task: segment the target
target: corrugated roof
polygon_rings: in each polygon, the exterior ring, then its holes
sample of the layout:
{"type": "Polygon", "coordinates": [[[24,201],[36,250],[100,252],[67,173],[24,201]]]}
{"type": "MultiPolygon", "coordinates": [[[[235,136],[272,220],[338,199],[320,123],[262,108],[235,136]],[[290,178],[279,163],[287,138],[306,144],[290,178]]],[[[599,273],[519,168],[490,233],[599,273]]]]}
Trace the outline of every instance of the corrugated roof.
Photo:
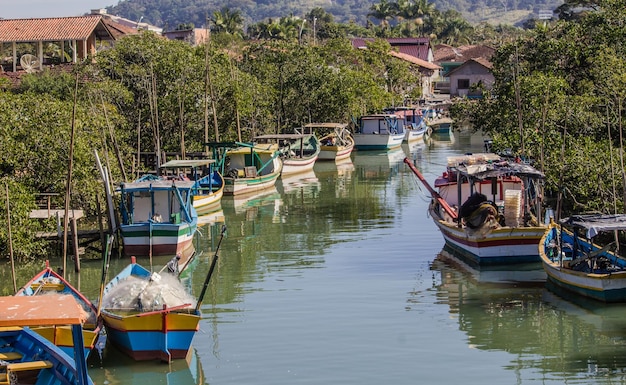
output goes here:
{"type": "MultiPolygon", "coordinates": [[[[430,45],[430,42],[428,38],[389,38],[385,40],[389,42],[392,48],[400,52],[420,59],[428,62],[428,57],[430,45]]],[[[354,48],[365,48],[367,43],[375,40],[372,38],[355,38],[351,40],[354,48]]]]}
{"type": "Polygon", "coordinates": [[[11,19],[0,19],[0,42],[23,42],[46,41],[77,40],[85,40],[92,34],[102,19],[101,15],[88,15],[88,16],[53,18],[11,19]]]}

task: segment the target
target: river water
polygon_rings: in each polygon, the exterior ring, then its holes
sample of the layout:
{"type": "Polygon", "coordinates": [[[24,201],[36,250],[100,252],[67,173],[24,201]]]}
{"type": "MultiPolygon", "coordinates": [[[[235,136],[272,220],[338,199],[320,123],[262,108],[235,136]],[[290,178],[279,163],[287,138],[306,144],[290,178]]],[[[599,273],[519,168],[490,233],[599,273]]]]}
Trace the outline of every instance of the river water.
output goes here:
{"type": "MultiPolygon", "coordinates": [[[[445,169],[446,156],[482,151],[482,138],[458,134],[390,153],[356,152],[348,164],[316,164],[315,172],[295,180],[280,181],[275,190],[249,200],[224,198],[221,211],[206,219],[196,240],[197,256],[184,283],[198,296],[220,237],[221,225],[228,226],[220,248],[218,263],[202,305],[203,318],[188,360],[169,365],[156,362],[134,363],[110,346],[101,355],[91,354],[89,374],[97,384],[196,384],[227,385],[356,384],[607,384],[626,383],[626,307],[567,300],[546,290],[541,265],[531,265],[520,271],[470,269],[445,250],[443,238],[427,215],[428,193],[402,161],[407,155],[431,182],[445,169]]],[[[101,272],[101,261],[84,261],[81,274],[69,276],[89,298],[97,298],[101,272]]],[[[110,276],[122,269],[129,260],[112,260],[110,276]]],[[[32,266],[19,272],[25,278],[42,268],[32,266]]],[[[155,271],[168,260],[153,260],[155,271]]],[[[11,282],[2,283],[5,293],[11,282]]]]}

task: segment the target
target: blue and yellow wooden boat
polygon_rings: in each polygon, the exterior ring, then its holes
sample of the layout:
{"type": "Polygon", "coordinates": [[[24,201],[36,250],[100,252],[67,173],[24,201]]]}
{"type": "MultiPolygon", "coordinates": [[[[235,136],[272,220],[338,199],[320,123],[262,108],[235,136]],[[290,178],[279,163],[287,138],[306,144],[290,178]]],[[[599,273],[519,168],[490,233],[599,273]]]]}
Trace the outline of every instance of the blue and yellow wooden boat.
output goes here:
{"type": "Polygon", "coordinates": [[[615,239],[622,239],[623,235],[626,230],[626,214],[584,214],[562,219],[559,223],[552,221],[540,242],[538,251],[548,279],[548,288],[553,291],[567,291],[583,298],[588,298],[607,303],[626,302],[626,260],[615,239]]]}
{"type": "Polygon", "coordinates": [[[64,296],[18,296],[0,297],[0,329],[0,384],[69,385],[94,385],[87,373],[82,337],[82,325],[85,320],[85,313],[72,295],[64,296]],[[44,327],[56,325],[71,325],[71,331],[75,342],[74,359],[48,340],[29,328],[33,326],[44,327]]]}
{"type": "MultiPolygon", "coordinates": [[[[86,358],[99,341],[102,347],[105,336],[101,333],[103,330],[103,322],[99,316],[97,307],[87,298],[75,288],[66,280],[52,269],[48,261],[46,261],[46,268],[37,274],[16,293],[16,296],[39,296],[44,295],[49,299],[51,295],[56,296],[72,296],[82,308],[87,317],[83,327],[84,354],[86,358]]],[[[70,356],[73,356],[74,344],[71,328],[66,325],[49,325],[45,326],[33,327],[32,329],[59,347],[70,356]]]]}
{"type": "Polygon", "coordinates": [[[136,259],[132,256],[131,263],[109,282],[104,288],[103,305],[101,313],[107,332],[107,339],[118,348],[136,360],[147,360],[158,359],[169,362],[173,359],[185,358],[191,346],[192,340],[198,329],[201,313],[191,302],[173,305],[168,305],[165,300],[159,308],[155,308],[153,303],[148,307],[147,301],[142,301],[142,296],[150,286],[160,279],[157,274],[153,273],[136,263],[136,259]],[[133,297],[130,301],[119,301],[110,299],[118,295],[123,295],[128,298],[133,297]],[[139,294],[134,296],[133,290],[137,290],[139,294]],[[127,290],[125,285],[129,285],[127,290]]]}

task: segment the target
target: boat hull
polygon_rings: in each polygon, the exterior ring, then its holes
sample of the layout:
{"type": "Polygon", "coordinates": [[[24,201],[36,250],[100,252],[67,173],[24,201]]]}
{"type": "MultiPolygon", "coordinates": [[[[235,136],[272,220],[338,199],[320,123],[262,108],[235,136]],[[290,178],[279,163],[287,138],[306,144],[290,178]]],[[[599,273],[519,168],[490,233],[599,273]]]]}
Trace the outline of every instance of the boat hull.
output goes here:
{"type": "Polygon", "coordinates": [[[404,140],[407,143],[412,143],[423,142],[424,140],[424,136],[427,130],[426,128],[422,129],[406,129],[406,134],[404,140]]]}
{"type": "Polygon", "coordinates": [[[483,233],[478,232],[472,233],[463,228],[458,227],[455,222],[447,221],[441,217],[432,204],[428,211],[441,232],[448,247],[461,256],[469,263],[480,266],[527,263],[540,262],[538,247],[541,238],[547,228],[542,226],[534,227],[502,227],[483,233]]]}
{"type": "Polygon", "coordinates": [[[351,135],[349,135],[344,137],[344,142],[348,143],[345,145],[320,145],[320,153],[318,159],[325,161],[340,161],[345,160],[350,158],[351,154],[354,149],[355,145],[354,140],[351,135]]]}
{"type": "Polygon", "coordinates": [[[151,255],[155,256],[164,255],[175,255],[183,252],[192,245],[193,237],[197,227],[197,218],[191,223],[174,224],[162,223],[141,223],[133,225],[122,226],[120,230],[123,238],[124,246],[124,253],[128,256],[144,256],[151,255]]]}
{"type": "Polygon", "coordinates": [[[204,178],[198,181],[193,190],[192,203],[197,212],[208,212],[218,208],[224,193],[224,180],[222,176],[219,172],[214,172],[213,174],[206,177],[206,183],[204,178]]]}
{"type": "Polygon", "coordinates": [[[138,314],[130,314],[126,316],[103,311],[102,316],[107,326],[108,339],[118,348],[137,361],[152,360],[161,360],[167,362],[173,359],[185,358],[191,346],[193,338],[199,327],[200,315],[193,313],[184,313],[161,311],[150,315],[138,314]]]}
{"type": "Polygon", "coordinates": [[[281,176],[289,176],[302,173],[308,172],[312,170],[314,166],[315,162],[318,158],[319,152],[314,156],[307,158],[299,158],[283,159],[283,166],[281,176]]]}
{"type": "Polygon", "coordinates": [[[404,133],[398,134],[364,134],[354,133],[355,147],[358,150],[384,150],[397,148],[401,147],[405,135],[404,133]]]}
{"type": "Polygon", "coordinates": [[[252,178],[246,178],[226,179],[225,182],[224,195],[231,196],[257,193],[272,188],[275,184],[280,175],[279,171],[274,173],[252,178]]]}
{"type": "MultiPolygon", "coordinates": [[[[560,239],[560,233],[555,225],[551,225],[542,238],[539,249],[543,267],[551,284],[575,294],[603,302],[611,303],[622,302],[626,302],[626,272],[622,271],[607,273],[589,273],[582,271],[577,271],[563,266],[568,262],[559,260],[558,256],[549,257],[548,249],[551,242],[558,242],[567,243],[573,241],[572,237],[564,233],[563,239],[560,239]]],[[[582,239],[578,238],[577,242],[584,242],[582,239]]]]}

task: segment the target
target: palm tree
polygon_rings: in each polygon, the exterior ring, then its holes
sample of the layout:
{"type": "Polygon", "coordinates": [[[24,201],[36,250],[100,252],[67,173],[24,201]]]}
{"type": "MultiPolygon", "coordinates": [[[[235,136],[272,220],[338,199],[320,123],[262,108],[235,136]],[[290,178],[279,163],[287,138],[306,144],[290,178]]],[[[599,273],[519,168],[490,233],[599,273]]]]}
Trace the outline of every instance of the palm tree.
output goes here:
{"type": "Polygon", "coordinates": [[[395,6],[394,4],[390,3],[386,0],[382,0],[377,4],[373,4],[370,8],[371,13],[368,13],[368,17],[370,16],[380,20],[381,27],[382,26],[388,25],[388,19],[392,18],[396,15],[395,6]]]}
{"type": "Polygon", "coordinates": [[[243,18],[240,10],[231,11],[228,7],[224,7],[219,11],[215,11],[211,19],[213,26],[212,31],[216,33],[224,33],[239,37],[243,37],[243,18]]]}

